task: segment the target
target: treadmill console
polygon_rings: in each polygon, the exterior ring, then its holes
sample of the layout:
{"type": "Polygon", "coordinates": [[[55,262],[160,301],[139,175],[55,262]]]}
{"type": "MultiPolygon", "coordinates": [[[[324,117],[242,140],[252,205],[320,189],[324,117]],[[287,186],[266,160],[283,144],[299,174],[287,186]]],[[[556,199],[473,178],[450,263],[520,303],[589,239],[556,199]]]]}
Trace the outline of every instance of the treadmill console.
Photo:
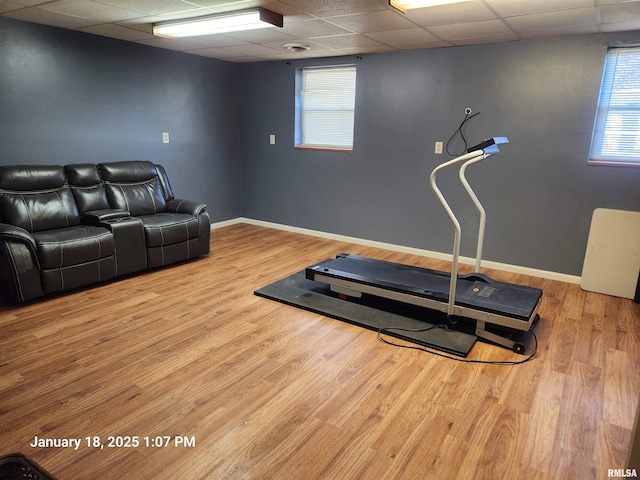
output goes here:
{"type": "Polygon", "coordinates": [[[483,141],[478,144],[467,149],[467,154],[479,150],[483,150],[486,154],[493,153],[498,153],[498,145],[506,144],[510,142],[507,137],[493,137],[483,141]]]}

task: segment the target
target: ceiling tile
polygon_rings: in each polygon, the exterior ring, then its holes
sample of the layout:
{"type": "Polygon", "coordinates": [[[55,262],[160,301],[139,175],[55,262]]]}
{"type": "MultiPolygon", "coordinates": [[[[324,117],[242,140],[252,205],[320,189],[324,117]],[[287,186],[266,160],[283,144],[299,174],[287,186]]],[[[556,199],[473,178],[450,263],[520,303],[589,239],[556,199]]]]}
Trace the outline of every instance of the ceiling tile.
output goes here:
{"type": "Polygon", "coordinates": [[[438,37],[437,37],[423,28],[416,27],[416,28],[369,33],[366,35],[382,43],[383,43],[395,46],[402,44],[403,45],[414,43],[423,43],[425,44],[439,41],[438,37]]]}
{"type": "Polygon", "coordinates": [[[207,8],[211,11],[221,13],[251,8],[260,7],[267,9],[280,14],[287,18],[288,21],[297,21],[314,18],[314,17],[299,9],[280,0],[240,0],[236,1],[222,0],[189,0],[189,3],[201,6],[207,8]]]}
{"type": "Polygon", "coordinates": [[[600,14],[601,22],[605,24],[612,23],[618,23],[627,22],[635,18],[636,19],[640,17],[640,2],[635,1],[633,2],[621,3],[606,5],[602,5],[600,8],[600,14]]]}
{"type": "Polygon", "coordinates": [[[314,19],[316,17],[302,10],[280,0],[267,0],[260,2],[262,7],[278,13],[284,16],[284,21],[285,25],[288,23],[314,19]]]}
{"type": "Polygon", "coordinates": [[[30,7],[19,10],[12,11],[2,15],[8,17],[31,22],[63,28],[74,29],[89,26],[100,22],[95,21],[45,10],[37,7],[30,7]]]}
{"type": "Polygon", "coordinates": [[[437,39],[436,41],[422,42],[401,43],[397,43],[389,44],[396,49],[403,50],[425,49],[449,47],[454,43],[443,40],[437,39]]]}
{"type": "MultiPolygon", "coordinates": [[[[640,30],[640,19],[636,18],[625,22],[608,23],[600,25],[600,30],[603,32],[622,32],[627,31],[640,30]]],[[[638,43],[637,40],[630,40],[629,44],[630,43],[638,43]]]]}
{"type": "Polygon", "coordinates": [[[468,2],[411,10],[407,11],[406,18],[421,26],[427,26],[457,23],[462,23],[483,20],[496,19],[495,13],[483,3],[479,1],[468,2]]]}
{"type": "Polygon", "coordinates": [[[59,0],[61,1],[52,2],[41,6],[42,9],[53,12],[92,20],[94,24],[106,22],[111,22],[128,19],[137,16],[141,16],[138,12],[134,12],[116,7],[92,1],[82,0],[59,0]]]}
{"type": "Polygon", "coordinates": [[[100,0],[101,3],[140,13],[147,16],[152,15],[156,15],[180,11],[193,10],[196,6],[182,0],[155,0],[151,2],[147,0],[100,0]]]}
{"type": "Polygon", "coordinates": [[[358,47],[342,48],[334,49],[327,51],[326,56],[330,56],[334,57],[338,56],[357,55],[365,54],[370,53],[382,53],[394,51],[397,51],[397,49],[384,45],[380,44],[380,45],[365,47],[358,47]]]}
{"type": "Polygon", "coordinates": [[[308,38],[320,36],[338,35],[352,33],[350,31],[328,22],[318,19],[306,21],[290,23],[285,22],[281,32],[300,38],[308,38]]]}
{"type": "Polygon", "coordinates": [[[526,32],[540,30],[556,29],[572,27],[587,26],[597,26],[597,17],[595,7],[584,8],[552,12],[518,16],[506,18],[505,21],[517,32],[526,32]]]}
{"type": "Polygon", "coordinates": [[[496,11],[499,15],[504,17],[547,12],[566,9],[571,9],[594,6],[594,0],[535,0],[531,1],[505,0],[484,0],[488,5],[496,11]]]}
{"type": "Polygon", "coordinates": [[[368,47],[378,45],[380,45],[380,42],[366,36],[357,34],[351,34],[349,35],[344,35],[313,38],[313,41],[330,48],[339,48],[362,47],[368,47]]]}
{"type": "Polygon", "coordinates": [[[52,0],[12,0],[13,3],[16,3],[25,6],[34,6],[39,5],[44,3],[48,3],[52,0]]]}
{"type": "Polygon", "coordinates": [[[456,46],[471,45],[489,44],[496,43],[502,43],[516,41],[521,40],[521,37],[517,35],[512,33],[497,35],[492,35],[470,38],[455,40],[451,41],[451,44],[456,46]]]}
{"type": "Polygon", "coordinates": [[[211,14],[211,10],[193,5],[187,10],[169,11],[147,16],[137,15],[125,20],[140,23],[152,23],[173,20],[192,18],[211,14]]]}
{"type": "Polygon", "coordinates": [[[554,29],[534,30],[523,32],[519,32],[520,36],[525,39],[544,38],[555,36],[564,36],[583,35],[600,33],[600,28],[595,25],[589,25],[585,26],[559,28],[554,29]]]}
{"type": "Polygon", "coordinates": [[[378,11],[348,15],[327,17],[327,21],[356,33],[363,33],[414,28],[416,25],[412,22],[390,10],[378,11]]]}
{"type": "Polygon", "coordinates": [[[178,41],[170,39],[172,38],[156,37],[140,40],[136,40],[136,43],[141,43],[152,47],[165,48],[168,50],[177,50],[179,51],[194,50],[198,48],[203,48],[203,46],[195,43],[186,42],[185,40],[178,41]]]}
{"type": "Polygon", "coordinates": [[[228,10],[237,10],[256,7],[263,3],[258,0],[194,0],[189,2],[203,7],[224,10],[225,8],[228,10]]]}
{"type": "Polygon", "coordinates": [[[24,8],[24,5],[20,5],[20,4],[4,0],[0,0],[0,13],[3,13],[24,8]]]}
{"type": "Polygon", "coordinates": [[[129,41],[134,41],[153,38],[152,34],[129,28],[115,24],[102,24],[80,28],[77,30],[87,33],[129,41]]]}
{"type": "MultiPolygon", "coordinates": [[[[303,41],[298,39],[291,42],[285,42],[288,43],[300,43],[309,46],[310,48],[309,50],[300,52],[293,52],[299,56],[318,56],[319,51],[320,52],[329,50],[330,48],[320,44],[310,41],[305,40],[303,41]]],[[[283,46],[284,44],[281,42],[276,42],[272,43],[263,44],[278,51],[279,50],[286,54],[291,54],[291,52],[286,51],[283,46]]]]}
{"type": "Polygon", "coordinates": [[[189,53],[197,55],[204,56],[212,58],[224,59],[226,60],[235,56],[238,56],[227,52],[225,52],[223,48],[202,48],[198,49],[194,49],[189,51],[189,53]]]}
{"type": "Polygon", "coordinates": [[[512,33],[502,20],[495,20],[486,20],[474,22],[463,23],[444,25],[439,25],[427,28],[429,31],[443,39],[449,41],[481,37],[487,37],[497,35],[507,35],[512,33]]]}
{"type": "Polygon", "coordinates": [[[279,52],[274,49],[261,45],[251,44],[237,46],[223,47],[217,49],[220,53],[226,56],[258,56],[262,55],[275,54],[279,52]]]}
{"type": "Polygon", "coordinates": [[[226,36],[252,43],[286,42],[296,38],[295,36],[284,33],[281,28],[274,27],[264,29],[250,30],[242,32],[229,32],[226,36]]]}
{"type": "Polygon", "coordinates": [[[233,46],[246,45],[250,43],[239,39],[230,37],[226,35],[207,35],[209,36],[192,37],[190,41],[193,44],[197,44],[200,48],[204,47],[213,48],[233,46]]]}
{"type": "MultiPolygon", "coordinates": [[[[318,58],[318,52],[307,51],[297,52],[293,53],[285,50],[280,49],[280,51],[273,54],[265,55],[261,56],[261,60],[295,60],[307,58],[318,58]]],[[[331,50],[327,49],[323,52],[331,52],[331,50]]]]}
{"type": "Polygon", "coordinates": [[[250,63],[264,61],[267,59],[263,56],[242,56],[240,57],[230,57],[223,59],[226,61],[236,63],[250,63]]]}
{"type": "Polygon", "coordinates": [[[144,19],[123,20],[125,21],[115,22],[114,25],[119,25],[131,29],[140,31],[152,36],[153,36],[152,31],[152,23],[147,21],[143,18],[144,19]]]}
{"type": "Polygon", "coordinates": [[[296,7],[312,15],[321,16],[337,15],[348,14],[356,12],[365,12],[379,10],[385,10],[391,8],[383,2],[379,0],[288,0],[284,0],[283,3],[296,7]]]}
{"type": "Polygon", "coordinates": [[[21,20],[55,26],[147,45],[233,61],[250,61],[330,56],[483,43],[491,43],[529,38],[609,32],[628,32],[628,43],[640,42],[640,23],[640,0],[477,0],[449,5],[411,10],[405,15],[388,6],[388,0],[0,0],[0,15],[21,20]],[[152,23],[253,7],[267,8],[284,15],[284,27],[225,35],[214,35],[175,40],[152,37],[152,23]],[[282,52],[282,43],[300,42],[312,45],[311,50],[302,53],[282,52]]]}

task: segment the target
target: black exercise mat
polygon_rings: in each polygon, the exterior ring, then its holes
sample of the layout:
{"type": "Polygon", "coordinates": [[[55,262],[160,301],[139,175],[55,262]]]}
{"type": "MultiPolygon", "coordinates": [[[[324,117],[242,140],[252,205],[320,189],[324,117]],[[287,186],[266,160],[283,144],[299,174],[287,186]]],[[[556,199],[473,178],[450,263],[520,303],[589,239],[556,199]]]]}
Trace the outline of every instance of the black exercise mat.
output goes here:
{"type": "Polygon", "coordinates": [[[382,328],[426,329],[433,325],[447,326],[447,329],[437,327],[421,332],[408,332],[385,329],[384,333],[414,343],[460,356],[466,357],[477,339],[469,325],[459,324],[455,326],[449,325],[445,313],[381,298],[365,295],[360,299],[341,300],[330,289],[328,284],[305,279],[305,272],[302,271],[257,290],[253,294],[376,331],[382,328]]]}

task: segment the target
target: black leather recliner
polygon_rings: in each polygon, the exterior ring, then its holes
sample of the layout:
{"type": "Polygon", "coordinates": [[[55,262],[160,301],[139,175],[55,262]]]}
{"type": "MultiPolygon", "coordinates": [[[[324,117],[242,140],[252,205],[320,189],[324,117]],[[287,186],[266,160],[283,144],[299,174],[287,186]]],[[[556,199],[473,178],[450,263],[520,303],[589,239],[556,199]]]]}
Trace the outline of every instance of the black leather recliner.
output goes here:
{"type": "Polygon", "coordinates": [[[102,282],[117,277],[190,259],[209,253],[210,221],[204,204],[174,198],[165,170],[160,166],[144,160],[98,164],[79,164],[63,166],[0,166],[0,286],[18,302],[102,282]]]}

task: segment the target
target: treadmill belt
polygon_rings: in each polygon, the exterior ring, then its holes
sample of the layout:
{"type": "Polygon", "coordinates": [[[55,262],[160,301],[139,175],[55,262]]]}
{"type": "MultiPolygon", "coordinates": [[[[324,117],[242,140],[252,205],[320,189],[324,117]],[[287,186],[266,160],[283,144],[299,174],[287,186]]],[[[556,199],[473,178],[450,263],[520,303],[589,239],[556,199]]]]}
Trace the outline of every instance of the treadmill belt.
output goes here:
{"type": "Polygon", "coordinates": [[[329,268],[330,272],[322,270],[323,274],[331,273],[338,276],[340,271],[344,277],[366,284],[383,286],[389,289],[405,293],[409,292],[430,298],[442,299],[443,294],[447,300],[450,280],[449,274],[444,275],[439,271],[417,268],[406,265],[374,260],[350,255],[346,257],[339,257],[323,264],[323,268],[329,268]]]}
{"type": "MultiPolygon", "coordinates": [[[[329,277],[349,280],[353,282],[431,299],[447,303],[449,299],[450,273],[345,254],[341,254],[336,258],[308,268],[309,272],[307,278],[315,272],[329,277]]],[[[539,289],[494,281],[480,281],[477,276],[458,276],[456,288],[456,304],[463,306],[527,321],[535,310],[543,292],[539,289]]]]}

